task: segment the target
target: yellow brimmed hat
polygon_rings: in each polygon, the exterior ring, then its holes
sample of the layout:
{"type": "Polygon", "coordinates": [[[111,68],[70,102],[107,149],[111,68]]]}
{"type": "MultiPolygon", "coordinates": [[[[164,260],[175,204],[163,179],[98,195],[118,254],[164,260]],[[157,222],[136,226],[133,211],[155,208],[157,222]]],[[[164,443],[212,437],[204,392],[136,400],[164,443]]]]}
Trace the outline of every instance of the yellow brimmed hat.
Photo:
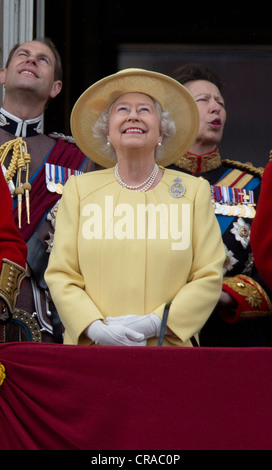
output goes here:
{"type": "Polygon", "coordinates": [[[102,150],[100,141],[93,136],[92,128],[102,112],[106,111],[117,98],[125,93],[136,92],[148,95],[159,102],[163,111],[168,111],[176,126],[176,132],[174,136],[166,140],[164,144],[164,153],[158,163],[163,166],[168,166],[185,153],[195,141],[199,128],[199,113],[195,102],[188,90],[177,81],[163,74],[142,69],[130,68],[104,78],[90,86],[79,98],[73,108],[71,116],[71,129],[74,140],[83,153],[95,162],[106,168],[114,166],[115,162],[102,150]]]}

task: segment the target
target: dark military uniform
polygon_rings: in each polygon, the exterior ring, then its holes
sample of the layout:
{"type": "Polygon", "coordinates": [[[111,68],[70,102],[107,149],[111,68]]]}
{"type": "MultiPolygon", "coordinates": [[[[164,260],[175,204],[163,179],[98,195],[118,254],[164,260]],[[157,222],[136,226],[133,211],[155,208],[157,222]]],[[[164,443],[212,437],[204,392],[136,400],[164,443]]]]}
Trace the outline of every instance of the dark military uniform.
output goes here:
{"type": "Polygon", "coordinates": [[[198,156],[188,152],[170,167],[191,174],[197,177],[205,178],[211,184],[211,198],[221,230],[226,256],[224,271],[223,290],[229,293],[237,302],[237,309],[222,315],[215,309],[208,321],[201,331],[200,338],[201,346],[272,346],[271,292],[263,281],[254,264],[253,256],[250,244],[250,235],[251,225],[256,213],[256,207],[260,191],[262,171],[249,164],[245,164],[229,160],[221,160],[218,149],[205,155],[198,156]]]}

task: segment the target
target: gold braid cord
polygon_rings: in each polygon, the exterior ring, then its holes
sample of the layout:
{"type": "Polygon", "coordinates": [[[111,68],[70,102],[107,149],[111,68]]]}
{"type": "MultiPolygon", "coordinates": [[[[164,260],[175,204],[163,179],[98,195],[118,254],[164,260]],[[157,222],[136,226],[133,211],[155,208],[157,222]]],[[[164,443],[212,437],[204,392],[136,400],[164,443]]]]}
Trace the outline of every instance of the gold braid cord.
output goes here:
{"type": "Polygon", "coordinates": [[[221,163],[228,165],[228,166],[240,169],[242,171],[247,171],[252,174],[261,178],[263,174],[264,170],[264,168],[260,167],[254,167],[250,162],[246,163],[235,161],[229,159],[225,159],[221,161],[223,162],[221,163]]]}
{"type": "Polygon", "coordinates": [[[15,191],[18,201],[18,225],[21,229],[22,202],[22,198],[25,194],[27,217],[27,223],[30,224],[30,208],[29,193],[31,189],[31,185],[28,181],[29,177],[29,167],[31,159],[29,154],[27,150],[27,145],[25,141],[20,137],[16,138],[3,144],[0,148],[0,163],[2,167],[8,155],[12,152],[10,163],[5,174],[5,179],[8,184],[12,179],[18,170],[18,182],[15,191]],[[22,183],[22,169],[26,168],[26,174],[25,181],[26,182],[22,183]]]}

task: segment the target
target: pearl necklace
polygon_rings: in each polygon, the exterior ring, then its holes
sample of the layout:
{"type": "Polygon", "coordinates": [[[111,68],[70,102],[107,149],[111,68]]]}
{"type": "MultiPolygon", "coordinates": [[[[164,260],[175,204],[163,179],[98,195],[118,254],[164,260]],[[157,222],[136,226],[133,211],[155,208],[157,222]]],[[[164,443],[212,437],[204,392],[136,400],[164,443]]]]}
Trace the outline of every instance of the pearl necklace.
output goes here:
{"type": "Polygon", "coordinates": [[[118,166],[118,162],[115,166],[114,171],[115,177],[118,183],[124,188],[139,192],[143,192],[148,190],[151,187],[155,180],[159,170],[158,166],[155,162],[153,170],[147,179],[141,183],[137,185],[129,185],[123,181],[119,173],[118,166]]]}

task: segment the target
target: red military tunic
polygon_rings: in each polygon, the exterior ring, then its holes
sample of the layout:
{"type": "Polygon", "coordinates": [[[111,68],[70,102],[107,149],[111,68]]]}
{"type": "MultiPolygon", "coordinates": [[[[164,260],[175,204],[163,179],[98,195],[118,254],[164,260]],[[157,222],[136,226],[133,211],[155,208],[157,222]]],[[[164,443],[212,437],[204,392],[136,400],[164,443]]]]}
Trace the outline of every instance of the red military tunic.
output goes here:
{"type": "MultiPolygon", "coordinates": [[[[0,167],[0,255],[0,264],[1,268],[0,273],[0,324],[11,318],[11,314],[14,310],[17,298],[25,273],[27,254],[27,247],[15,223],[12,211],[12,199],[2,171],[0,167]]],[[[0,328],[0,342],[2,335],[2,328],[0,328]]]]}
{"type": "Polygon", "coordinates": [[[272,203],[272,194],[271,190],[272,180],[272,161],[270,161],[265,168],[262,179],[261,189],[255,218],[252,224],[250,241],[255,263],[262,277],[270,289],[272,289],[272,220],[271,216],[272,208],[271,201],[272,203]]]}
{"type": "Polygon", "coordinates": [[[26,244],[23,239],[15,223],[12,211],[12,200],[9,189],[6,183],[2,170],[0,170],[0,242],[0,253],[1,265],[4,258],[7,259],[19,265],[25,269],[26,264],[27,250],[26,244]]]}

